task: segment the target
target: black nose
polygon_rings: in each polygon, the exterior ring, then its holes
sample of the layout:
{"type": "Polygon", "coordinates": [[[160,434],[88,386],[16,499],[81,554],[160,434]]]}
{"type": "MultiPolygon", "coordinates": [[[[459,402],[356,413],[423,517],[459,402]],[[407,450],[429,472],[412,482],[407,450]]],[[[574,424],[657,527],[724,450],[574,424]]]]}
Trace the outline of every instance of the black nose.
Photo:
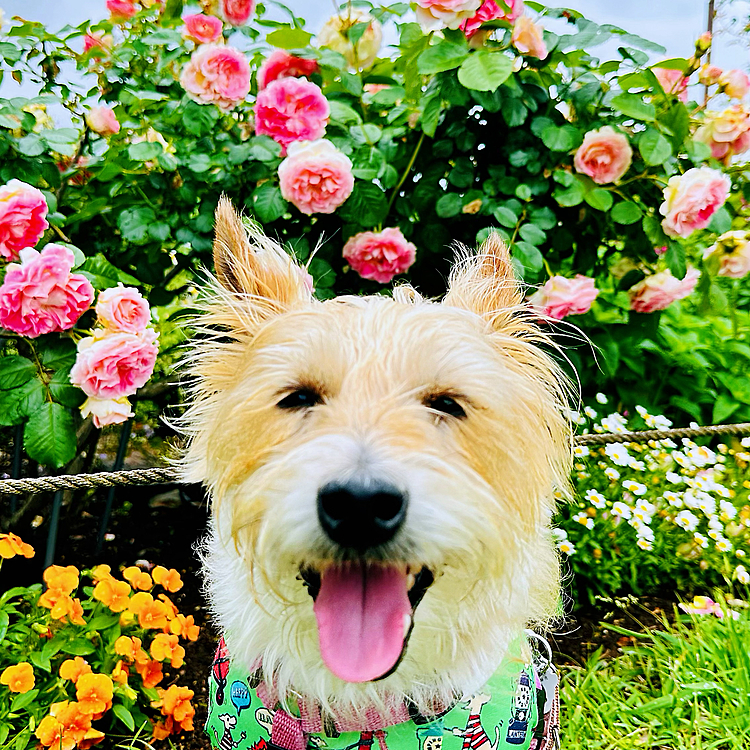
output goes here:
{"type": "Polygon", "coordinates": [[[380,482],[365,483],[354,481],[343,483],[330,483],[321,488],[318,494],[317,507],[319,520],[324,531],[331,540],[344,547],[361,551],[383,544],[393,538],[405,519],[407,503],[407,496],[394,486],[380,482]]]}

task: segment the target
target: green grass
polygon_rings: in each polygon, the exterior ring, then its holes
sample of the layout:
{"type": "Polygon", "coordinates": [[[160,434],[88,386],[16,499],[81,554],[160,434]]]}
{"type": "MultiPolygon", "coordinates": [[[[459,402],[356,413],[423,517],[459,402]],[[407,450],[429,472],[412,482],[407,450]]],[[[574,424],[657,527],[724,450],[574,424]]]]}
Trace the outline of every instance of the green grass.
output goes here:
{"type": "Polygon", "coordinates": [[[597,650],[583,667],[566,666],[561,669],[562,744],[563,750],[620,750],[630,748],[657,748],[661,750],[739,750],[750,747],[750,614],[745,610],[737,621],[726,616],[722,621],[710,615],[692,618],[682,615],[672,624],[664,623],[664,630],[640,633],[609,625],[605,627],[635,639],[634,646],[624,648],[621,656],[607,660],[597,650]]]}

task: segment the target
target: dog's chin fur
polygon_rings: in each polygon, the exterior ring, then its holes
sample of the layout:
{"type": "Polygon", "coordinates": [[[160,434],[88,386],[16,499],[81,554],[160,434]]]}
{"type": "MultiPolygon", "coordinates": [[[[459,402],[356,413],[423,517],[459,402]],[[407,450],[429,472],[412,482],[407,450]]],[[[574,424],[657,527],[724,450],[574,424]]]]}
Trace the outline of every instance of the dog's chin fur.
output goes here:
{"type": "Polygon", "coordinates": [[[565,418],[566,384],[553,360],[537,346],[546,340],[523,309],[506,252],[498,240],[460,261],[443,304],[424,300],[411,288],[396,290],[393,298],[378,296],[318,302],[306,291],[301,271],[282,250],[255,230],[250,243],[232,210],[220,203],[215,254],[219,282],[209,290],[201,339],[187,359],[194,379],[191,403],[181,422],[190,439],[181,467],[185,480],[205,482],[213,502],[213,520],[203,550],[208,598],[234,661],[253,671],[261,663],[266,682],[274,686],[281,699],[302,694],[339,716],[363,717],[366,710],[393,698],[408,698],[424,714],[482,687],[529,624],[543,623],[554,614],[559,591],[558,558],[548,530],[556,492],[565,494],[570,456],[570,428],[565,418]],[[415,612],[413,630],[397,669],[379,681],[349,684],[334,676],[322,662],[312,598],[300,577],[301,568],[321,568],[345,555],[324,534],[317,519],[316,492],[328,482],[360,478],[388,481],[410,498],[405,522],[392,541],[364,555],[374,560],[429,570],[435,578],[415,612]],[[322,393],[322,404],[292,412],[276,407],[281,393],[300,385],[312,385],[322,393]],[[465,405],[466,418],[445,417],[424,405],[428,393],[449,393],[465,405]]]}

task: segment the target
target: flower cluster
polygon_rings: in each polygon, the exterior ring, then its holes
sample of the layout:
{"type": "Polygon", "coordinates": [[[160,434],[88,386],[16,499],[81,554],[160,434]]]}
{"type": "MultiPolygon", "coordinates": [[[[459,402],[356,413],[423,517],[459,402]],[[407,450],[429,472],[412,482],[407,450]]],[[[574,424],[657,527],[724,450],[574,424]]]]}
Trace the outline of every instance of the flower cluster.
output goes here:
{"type": "MultiPolygon", "coordinates": [[[[28,725],[42,747],[85,750],[105,739],[105,728],[118,720],[147,726],[150,720],[154,739],[159,739],[193,729],[193,691],[173,683],[163,690],[160,685],[165,679],[165,669],[179,669],[185,662],[184,642],[198,640],[199,630],[192,617],[181,614],[166,593],[155,593],[154,585],[174,594],[183,586],[178,571],[155,565],[150,571],[133,566],[123,569],[123,580],[114,576],[108,566],[101,565],[83,574],[93,580],[93,590],[80,586],[81,572],[73,566],[52,566],[43,573],[47,590],[40,594],[39,586],[15,589],[0,607],[9,622],[5,648],[0,655],[0,705],[11,699],[14,708],[9,717],[12,732],[28,725]]],[[[1,557],[32,556],[34,551],[15,535],[0,534],[1,557]]]]}

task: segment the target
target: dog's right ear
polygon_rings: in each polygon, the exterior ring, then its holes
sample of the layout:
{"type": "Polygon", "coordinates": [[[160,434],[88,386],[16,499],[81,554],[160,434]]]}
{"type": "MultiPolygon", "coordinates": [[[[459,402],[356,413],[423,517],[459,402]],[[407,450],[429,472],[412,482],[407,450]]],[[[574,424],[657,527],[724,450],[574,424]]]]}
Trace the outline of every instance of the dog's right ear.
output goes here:
{"type": "Polygon", "coordinates": [[[256,225],[245,225],[227,197],[221,196],[215,214],[215,237],[213,247],[214,266],[218,281],[225,290],[260,305],[269,312],[281,312],[311,300],[312,291],[303,268],[275,242],[266,236],[256,225]]]}

